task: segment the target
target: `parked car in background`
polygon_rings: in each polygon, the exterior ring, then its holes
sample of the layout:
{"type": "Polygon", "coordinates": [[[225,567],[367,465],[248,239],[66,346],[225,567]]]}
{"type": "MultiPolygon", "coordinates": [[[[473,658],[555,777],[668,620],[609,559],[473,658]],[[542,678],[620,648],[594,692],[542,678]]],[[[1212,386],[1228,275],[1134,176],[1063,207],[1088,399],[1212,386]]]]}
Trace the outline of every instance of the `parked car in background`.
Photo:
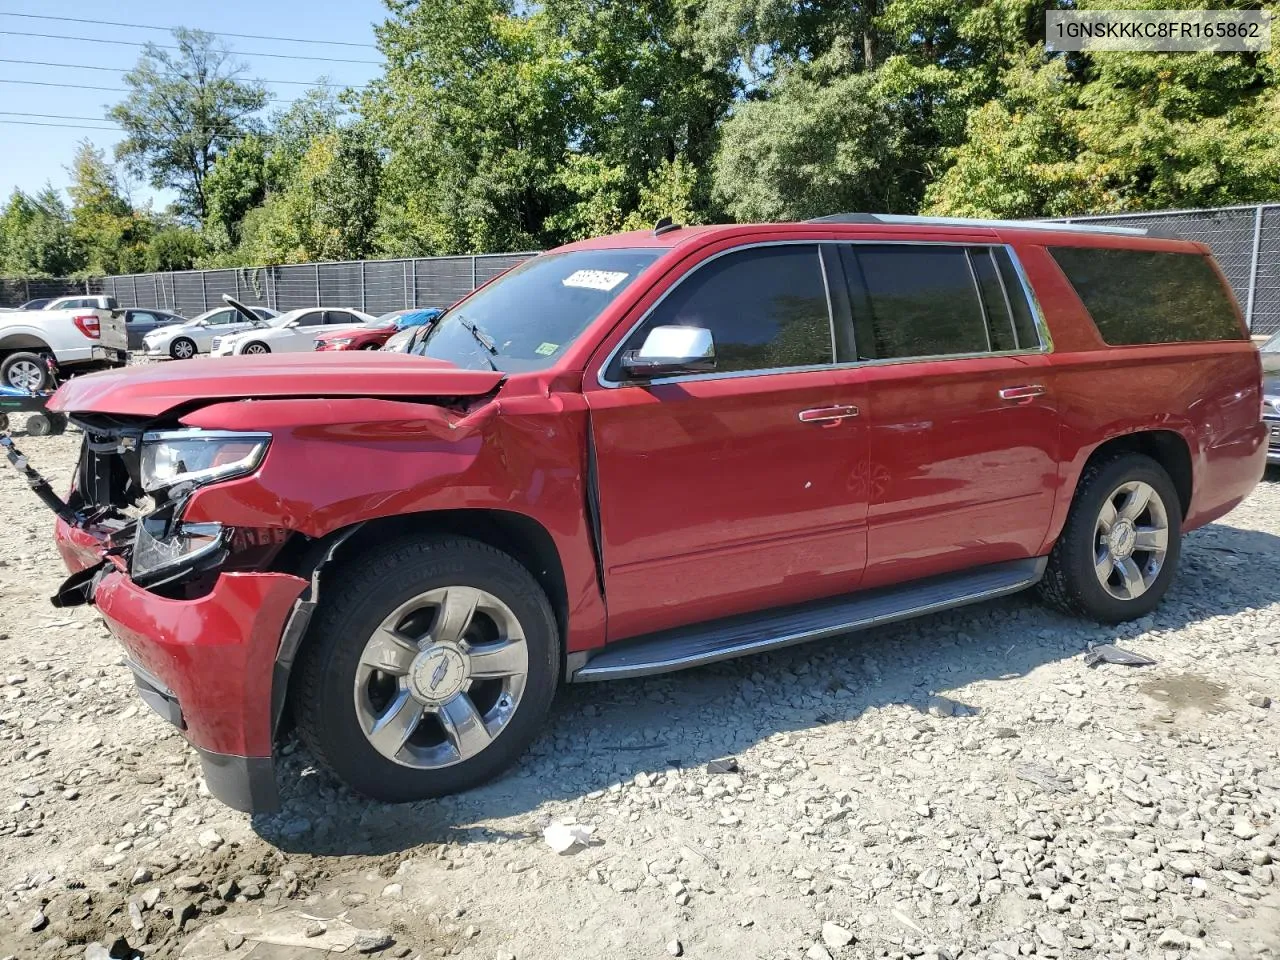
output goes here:
{"type": "Polygon", "coordinates": [[[70,571],[60,603],[93,602],[124,646],[144,696],[198,748],[210,791],[243,810],[277,806],[272,748],[287,711],[316,762],[371,798],[404,801],[467,790],[506,769],[536,736],[559,684],[658,674],[1037,588],[1048,604],[1102,624],[1149,616],[1174,581],[1183,534],[1223,516],[1253,490],[1267,461],[1260,364],[1229,288],[1205,246],[1120,228],[855,215],[804,223],[660,228],[578,242],[528,260],[445,311],[410,354],[331,352],[151,367],[63,385],[50,404],[84,429],[88,440],[55,536],[70,571]]]}
{"type": "Polygon", "coordinates": [[[187,323],[186,318],[168,311],[154,308],[128,308],[124,310],[129,350],[145,350],[145,336],[155,330],[167,326],[187,323]]]}
{"type": "Polygon", "coordinates": [[[47,311],[77,309],[92,309],[105,310],[116,309],[118,305],[113,297],[106,295],[72,295],[52,299],[38,309],[47,311]]]}
{"type": "Polygon", "coordinates": [[[234,335],[214,338],[212,352],[214,356],[244,355],[313,351],[315,337],[322,332],[345,331],[362,326],[376,319],[370,315],[354,309],[325,307],[300,309],[275,317],[266,325],[234,335]]]}
{"type": "Polygon", "coordinates": [[[0,312],[12,312],[41,309],[47,304],[51,302],[55,298],[36,298],[14,307],[0,307],[0,312]]]}
{"type": "Polygon", "coordinates": [[[384,346],[392,336],[399,332],[424,326],[433,322],[444,312],[439,307],[393,311],[382,315],[354,329],[328,331],[316,334],[314,348],[318,351],[341,350],[375,350],[384,346]]]}
{"type": "Polygon", "coordinates": [[[1268,427],[1268,462],[1272,464],[1280,464],[1280,331],[1260,346],[1264,377],[1263,417],[1268,427]]]}
{"type": "Polygon", "coordinates": [[[52,304],[39,310],[0,313],[0,382],[9,387],[38,393],[49,388],[55,378],[64,379],[74,372],[122,366],[128,361],[128,343],[123,313],[111,297],[85,297],[81,298],[62,298],[53,304],[76,301],[74,305],[61,309],[51,309],[52,304]]]}
{"type": "Polygon", "coordinates": [[[192,319],[176,325],[158,328],[143,338],[143,349],[148,356],[157,357],[167,356],[173,359],[190,359],[201,353],[209,353],[216,337],[240,332],[261,326],[279,315],[277,311],[263,307],[249,307],[224,295],[227,305],[209,310],[192,319]]]}

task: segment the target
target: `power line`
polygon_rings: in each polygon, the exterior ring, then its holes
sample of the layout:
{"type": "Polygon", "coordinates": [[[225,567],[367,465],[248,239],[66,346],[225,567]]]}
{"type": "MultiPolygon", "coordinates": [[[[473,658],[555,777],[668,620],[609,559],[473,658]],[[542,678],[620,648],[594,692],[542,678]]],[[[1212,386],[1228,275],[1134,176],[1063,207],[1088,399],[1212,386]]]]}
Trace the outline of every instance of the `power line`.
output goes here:
{"type": "MultiPolygon", "coordinates": [[[[21,13],[0,12],[0,16],[20,17],[24,18],[121,27],[159,31],[171,33],[178,28],[90,19],[21,13]]],[[[352,42],[246,34],[212,31],[203,31],[224,37],[298,43],[353,47],[367,49],[377,49],[377,45],[352,42]]]]}
{"type": "MultiPolygon", "coordinates": [[[[91,85],[36,81],[0,78],[0,83],[43,86],[51,87],[77,89],[124,93],[130,91],[124,88],[107,87],[91,85]]],[[[273,103],[286,104],[299,102],[295,99],[285,99],[276,97],[268,94],[267,99],[273,103]]]]}
{"type": "MultiPolygon", "coordinates": [[[[0,34],[16,36],[88,42],[136,47],[155,47],[172,50],[181,50],[181,47],[174,45],[90,37],[57,35],[33,32],[0,30],[0,34]]],[[[319,61],[350,64],[383,65],[381,61],[372,61],[259,52],[230,51],[233,55],[308,61],[319,61]]]]}
{"type": "Polygon", "coordinates": [[[0,111],[0,115],[8,116],[33,117],[44,119],[83,120],[96,122],[113,123],[115,122],[97,117],[43,113],[8,111],[0,111]]]}
{"type": "Polygon", "coordinates": [[[107,127],[103,126],[89,126],[82,124],[68,124],[33,121],[13,120],[0,119],[0,124],[23,125],[32,126],[87,130],[95,130],[109,132],[118,132],[118,128],[107,127]]]}
{"type": "MultiPolygon", "coordinates": [[[[0,63],[7,63],[56,67],[63,69],[72,69],[93,70],[123,74],[133,69],[129,67],[119,68],[19,59],[0,58],[0,63]]],[[[367,88],[367,84],[358,85],[338,83],[274,80],[255,78],[255,82],[267,84],[282,84],[313,87],[324,87],[362,89],[367,88]]]]}

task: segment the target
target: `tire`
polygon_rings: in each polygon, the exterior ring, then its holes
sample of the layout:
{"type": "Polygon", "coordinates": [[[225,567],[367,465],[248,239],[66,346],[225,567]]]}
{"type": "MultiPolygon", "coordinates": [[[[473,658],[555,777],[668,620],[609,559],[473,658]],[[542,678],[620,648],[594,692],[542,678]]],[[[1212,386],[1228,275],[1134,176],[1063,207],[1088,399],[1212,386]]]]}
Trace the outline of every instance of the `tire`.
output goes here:
{"type": "Polygon", "coordinates": [[[0,431],[6,431],[9,427],[9,418],[8,414],[0,413],[0,431]]]}
{"type": "Polygon", "coordinates": [[[1138,453],[1122,453],[1087,465],[1079,481],[1067,521],[1050,554],[1047,569],[1037,589],[1043,600],[1060,611],[1106,623],[1118,623],[1143,617],[1157,606],[1175,575],[1180,554],[1182,513],[1178,494],[1168,473],[1154,459],[1138,453]],[[1131,509],[1128,488],[1145,488],[1154,494],[1125,531],[1119,523],[1131,509]],[[1111,525],[1114,534],[1105,533],[1103,513],[1109,503],[1113,509],[1119,504],[1111,525]],[[1164,552],[1144,549],[1142,544],[1158,544],[1161,520],[1164,528],[1164,552]],[[1110,568],[1110,574],[1105,584],[1101,576],[1110,568]],[[1132,563],[1118,563],[1116,558],[1125,558],[1132,563]]]}
{"type": "Polygon", "coordinates": [[[10,354],[0,363],[0,380],[7,386],[39,392],[43,392],[50,389],[52,379],[46,363],[45,357],[38,353],[23,351],[10,354]]]}
{"type": "Polygon", "coordinates": [[[177,337],[171,343],[169,350],[171,358],[176,360],[193,359],[198,353],[198,346],[193,340],[187,337],[177,337]]]}
{"type": "Polygon", "coordinates": [[[252,341],[244,346],[240,352],[243,355],[261,355],[271,353],[270,348],[264,343],[257,341],[252,341]]]}
{"type": "Polygon", "coordinates": [[[34,437],[40,437],[52,435],[54,432],[54,423],[49,414],[39,412],[31,415],[27,420],[26,427],[27,434],[34,437]]]}
{"type": "Polygon", "coordinates": [[[55,436],[64,434],[69,424],[69,421],[66,415],[60,413],[46,412],[46,416],[49,418],[51,426],[50,434],[55,436]]]}
{"type": "Polygon", "coordinates": [[[554,699],[561,661],[559,631],[548,598],[530,573],[509,555],[472,539],[441,537],[401,539],[363,554],[328,581],[303,651],[291,693],[294,717],[300,736],[321,766],[362,794],[381,801],[406,802],[456,793],[485,783],[512,764],[536,736],[554,699]],[[482,663],[507,667],[478,659],[484,650],[520,655],[513,640],[517,631],[522,635],[526,674],[495,679],[464,679],[482,663]],[[459,648],[451,647],[443,600],[461,597],[460,608],[477,593],[482,599],[472,615],[461,614],[456,622],[466,624],[459,648]],[[397,704],[422,712],[407,738],[394,737],[374,747],[375,732],[388,729],[397,704]],[[402,640],[377,647],[377,659],[391,674],[368,666],[375,632],[389,624],[402,640]],[[439,606],[421,606],[424,597],[440,597],[439,606]],[[405,636],[423,637],[420,647],[412,642],[404,649],[405,636]],[[429,629],[442,639],[434,643],[423,636],[429,629]],[[478,740],[463,736],[459,731],[482,732],[478,740]],[[464,698],[474,712],[457,706],[464,698]],[[445,716],[467,718],[445,724],[445,716]],[[423,704],[436,694],[440,702],[423,704]]]}

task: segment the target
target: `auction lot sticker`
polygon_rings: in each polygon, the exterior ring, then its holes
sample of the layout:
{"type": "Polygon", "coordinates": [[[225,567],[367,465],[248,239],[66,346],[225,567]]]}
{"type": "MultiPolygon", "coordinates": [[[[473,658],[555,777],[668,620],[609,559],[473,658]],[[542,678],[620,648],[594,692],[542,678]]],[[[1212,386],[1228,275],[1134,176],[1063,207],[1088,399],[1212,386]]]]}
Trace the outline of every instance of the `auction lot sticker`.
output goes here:
{"type": "Polygon", "coordinates": [[[1271,50],[1272,13],[1266,10],[1191,10],[1135,10],[1049,11],[1046,16],[1046,49],[1054,52],[1077,51],[1128,51],[1161,52],[1210,51],[1222,52],[1271,50]]]}

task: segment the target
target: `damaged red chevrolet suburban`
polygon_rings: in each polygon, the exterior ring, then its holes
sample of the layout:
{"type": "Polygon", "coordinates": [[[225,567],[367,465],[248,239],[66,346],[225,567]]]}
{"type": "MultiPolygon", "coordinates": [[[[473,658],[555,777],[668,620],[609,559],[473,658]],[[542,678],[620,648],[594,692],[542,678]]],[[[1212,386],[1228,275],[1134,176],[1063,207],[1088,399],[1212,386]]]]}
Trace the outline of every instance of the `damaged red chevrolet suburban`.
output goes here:
{"type": "Polygon", "coordinates": [[[1174,579],[1182,534],[1225,514],[1252,490],[1267,461],[1259,358],[1222,276],[1203,246],[1129,230],[861,215],[789,224],[659,228],[569,245],[530,260],[453,306],[410,354],[324,353],[195,361],[81,377],[63,386],[51,403],[85,431],[82,456],[55,535],[72,574],[55,602],[93,602],[127,651],[143,698],[181,730],[200,754],[210,790],[237,809],[270,810],[278,803],[272,747],[287,714],[318,761],[361,793],[393,802],[442,795],[479,784],[507,767],[535,737],[559,683],[643,676],[829,636],[1036,587],[1056,607],[1108,623],[1148,614],[1174,579]]]}

